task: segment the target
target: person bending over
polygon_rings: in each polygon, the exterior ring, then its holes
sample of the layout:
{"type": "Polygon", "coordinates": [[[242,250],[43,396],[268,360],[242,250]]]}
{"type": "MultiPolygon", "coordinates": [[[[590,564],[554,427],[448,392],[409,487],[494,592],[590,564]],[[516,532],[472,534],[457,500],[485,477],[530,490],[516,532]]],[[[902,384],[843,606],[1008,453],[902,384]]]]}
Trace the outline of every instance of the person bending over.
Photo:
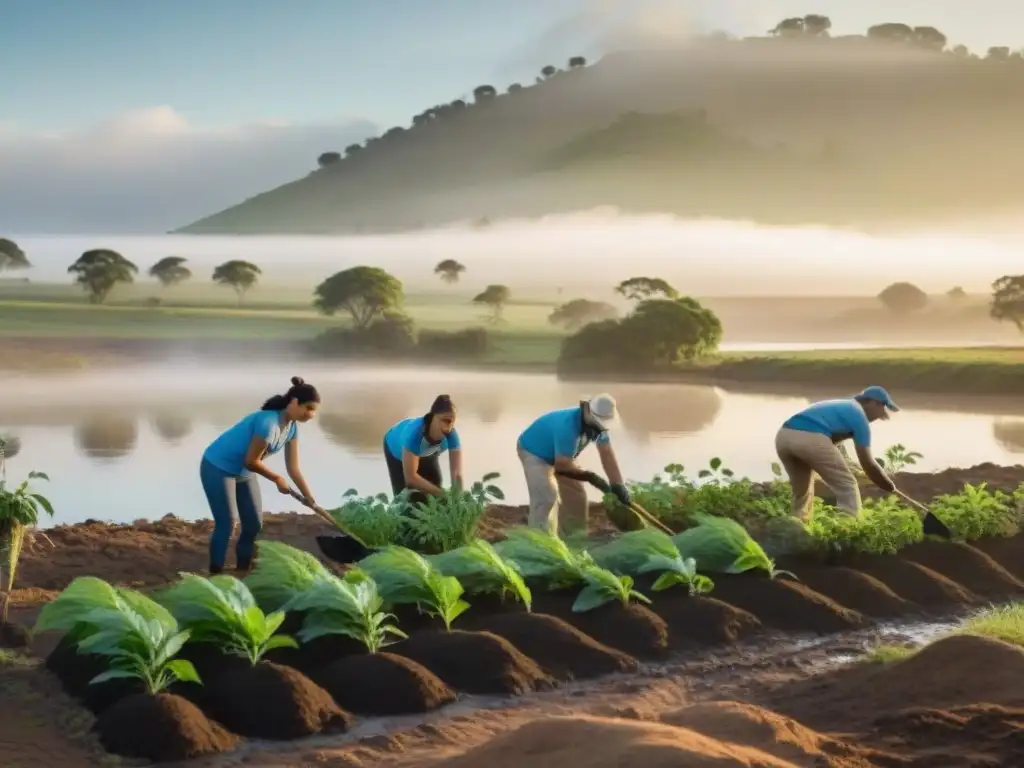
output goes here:
{"type": "Polygon", "coordinates": [[[813,505],[814,493],[813,477],[816,472],[836,496],[838,510],[856,517],[862,508],[858,481],[836,445],[852,437],[860,465],[869,478],[879,487],[891,493],[897,487],[874,458],[871,449],[871,421],[888,420],[890,412],[900,411],[886,390],[879,386],[870,386],[854,397],[817,402],[786,420],[776,435],[777,455],[789,478],[793,493],[792,515],[805,523],[809,520],[813,505]]]}
{"type": "Polygon", "coordinates": [[[241,531],[236,546],[236,568],[244,572],[251,568],[256,538],[262,529],[262,507],[260,490],[255,474],[270,480],[282,494],[290,494],[288,480],[268,468],[263,460],[285,448],[286,471],[309,504],[315,505],[315,500],[300,470],[298,447],[298,425],[315,417],[321,398],[315,387],[294,376],[286,393],[269,398],[259,410],[246,416],[214,440],[204,451],[200,468],[200,478],[215,524],[210,543],[210,572],[214,575],[223,571],[234,521],[239,519],[241,531]]]}
{"type": "Polygon", "coordinates": [[[516,450],[523,467],[529,494],[529,525],[554,534],[565,534],[587,529],[589,518],[589,504],[584,482],[600,487],[607,485],[601,477],[578,466],[575,460],[591,442],[596,443],[602,466],[611,483],[610,490],[624,505],[631,502],[607,431],[618,422],[617,405],[612,395],[600,394],[573,407],[549,412],[539,417],[519,436],[516,450]],[[563,505],[566,513],[564,520],[559,519],[563,505]]]}
{"type": "Polygon", "coordinates": [[[443,494],[441,469],[439,463],[440,455],[447,451],[449,456],[452,487],[462,486],[462,467],[461,442],[455,427],[456,410],[449,395],[438,395],[426,415],[402,420],[390,428],[384,436],[383,449],[393,492],[395,496],[410,488],[409,503],[423,503],[428,496],[439,496],[443,494]]]}

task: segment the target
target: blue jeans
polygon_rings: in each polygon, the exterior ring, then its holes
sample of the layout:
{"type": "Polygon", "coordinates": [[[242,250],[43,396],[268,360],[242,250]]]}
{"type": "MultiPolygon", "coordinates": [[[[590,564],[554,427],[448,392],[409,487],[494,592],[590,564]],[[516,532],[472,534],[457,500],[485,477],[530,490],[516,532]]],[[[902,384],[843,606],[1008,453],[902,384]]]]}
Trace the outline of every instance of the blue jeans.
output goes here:
{"type": "Polygon", "coordinates": [[[248,569],[251,565],[256,539],[262,529],[262,507],[261,496],[256,474],[243,477],[227,474],[205,459],[201,462],[200,478],[215,523],[210,542],[210,570],[216,572],[222,570],[226,559],[229,542],[235,519],[239,519],[241,530],[236,546],[236,566],[241,569],[248,569]]]}

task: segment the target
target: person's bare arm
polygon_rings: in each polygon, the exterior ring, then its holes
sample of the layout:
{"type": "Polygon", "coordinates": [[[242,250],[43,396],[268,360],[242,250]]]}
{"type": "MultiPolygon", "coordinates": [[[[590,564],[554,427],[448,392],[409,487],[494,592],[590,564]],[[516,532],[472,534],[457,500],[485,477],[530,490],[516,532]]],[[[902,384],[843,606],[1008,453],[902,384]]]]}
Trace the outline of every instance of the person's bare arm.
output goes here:
{"type": "Polygon", "coordinates": [[[434,496],[439,496],[443,495],[443,490],[424,478],[418,473],[419,461],[419,457],[414,453],[407,449],[403,449],[402,461],[404,478],[407,486],[434,496]]]}
{"type": "Polygon", "coordinates": [[[895,485],[874,458],[870,447],[855,445],[855,448],[859,463],[867,476],[873,483],[884,490],[891,492],[895,489],[895,485]]]}
{"type": "Polygon", "coordinates": [[[556,455],[554,463],[554,468],[556,472],[560,472],[570,477],[587,474],[585,470],[577,464],[573,458],[561,455],[556,455]]]}
{"type": "Polygon", "coordinates": [[[602,466],[609,481],[613,485],[619,485],[623,484],[623,479],[611,441],[596,444],[602,466]]]}
{"type": "Polygon", "coordinates": [[[315,505],[315,500],[301,472],[299,461],[298,446],[298,439],[293,439],[286,444],[285,451],[286,470],[300,492],[306,500],[315,505]]]}
{"type": "Polygon", "coordinates": [[[463,486],[462,463],[462,458],[461,449],[454,449],[450,451],[450,471],[452,486],[462,488],[463,486]]]}
{"type": "Polygon", "coordinates": [[[267,441],[257,436],[251,440],[245,459],[245,467],[246,469],[259,475],[270,481],[279,487],[284,480],[263,463],[262,458],[267,447],[267,441]]]}

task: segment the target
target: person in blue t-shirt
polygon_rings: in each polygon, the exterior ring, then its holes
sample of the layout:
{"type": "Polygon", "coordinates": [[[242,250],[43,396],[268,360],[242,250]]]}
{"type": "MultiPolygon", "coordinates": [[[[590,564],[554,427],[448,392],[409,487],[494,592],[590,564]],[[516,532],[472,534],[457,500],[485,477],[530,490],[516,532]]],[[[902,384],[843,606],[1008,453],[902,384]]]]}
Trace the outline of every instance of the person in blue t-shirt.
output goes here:
{"type": "Polygon", "coordinates": [[[897,488],[874,457],[871,450],[871,422],[888,419],[890,413],[899,411],[886,390],[879,386],[870,386],[852,398],[836,399],[815,403],[786,420],[776,436],[777,455],[789,478],[793,493],[792,514],[805,522],[809,519],[813,504],[814,490],[813,476],[816,472],[836,496],[838,509],[853,516],[859,515],[861,507],[860,491],[857,480],[837,446],[839,442],[852,438],[858,460],[865,473],[879,487],[891,493],[897,488]]]}
{"type": "Polygon", "coordinates": [[[298,377],[292,377],[291,387],[286,393],[269,398],[259,411],[249,414],[214,440],[203,453],[200,469],[200,477],[215,523],[210,542],[210,573],[222,573],[235,518],[239,520],[241,530],[236,546],[236,566],[240,572],[251,569],[256,539],[262,529],[262,502],[256,474],[270,480],[282,494],[290,494],[289,483],[285,478],[275,473],[264,464],[264,459],[284,449],[287,472],[309,505],[315,506],[315,501],[299,467],[297,424],[307,422],[315,416],[320,402],[320,396],[315,388],[298,377]]]}
{"type": "Polygon", "coordinates": [[[537,418],[519,437],[517,451],[524,470],[530,499],[529,524],[553,534],[574,532],[588,529],[589,503],[583,481],[598,486],[607,485],[601,476],[578,467],[575,460],[591,442],[596,443],[602,466],[610,482],[610,490],[624,505],[631,502],[607,431],[618,422],[617,404],[611,395],[601,394],[570,408],[552,411],[537,418]],[[560,521],[561,507],[565,507],[565,519],[560,521]]]}
{"type": "Polygon", "coordinates": [[[423,503],[428,495],[439,496],[443,494],[441,470],[439,460],[442,453],[449,452],[451,482],[453,487],[462,485],[462,466],[461,443],[455,424],[456,411],[449,395],[438,395],[428,413],[423,416],[405,419],[392,426],[384,436],[383,449],[393,492],[396,496],[406,489],[412,489],[408,500],[412,503],[423,503]]]}

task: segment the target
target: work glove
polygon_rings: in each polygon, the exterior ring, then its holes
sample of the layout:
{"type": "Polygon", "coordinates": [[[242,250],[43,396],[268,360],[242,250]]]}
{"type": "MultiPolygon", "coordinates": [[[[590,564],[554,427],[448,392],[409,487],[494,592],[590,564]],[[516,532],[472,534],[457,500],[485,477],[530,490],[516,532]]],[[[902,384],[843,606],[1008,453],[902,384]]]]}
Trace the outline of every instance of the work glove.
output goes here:
{"type": "Polygon", "coordinates": [[[630,506],[631,500],[629,492],[625,485],[617,483],[610,486],[610,492],[625,506],[630,506]]]}

